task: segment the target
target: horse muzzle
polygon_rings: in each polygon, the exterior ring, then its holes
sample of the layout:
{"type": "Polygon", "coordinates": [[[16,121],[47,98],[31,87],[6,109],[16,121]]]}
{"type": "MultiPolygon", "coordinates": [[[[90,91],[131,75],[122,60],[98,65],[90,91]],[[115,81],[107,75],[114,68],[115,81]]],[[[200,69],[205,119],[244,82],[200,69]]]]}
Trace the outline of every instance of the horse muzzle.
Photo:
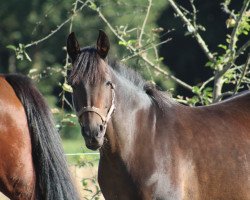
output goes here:
{"type": "Polygon", "coordinates": [[[104,140],[104,131],[102,130],[97,129],[91,130],[85,129],[87,128],[82,128],[82,134],[84,138],[85,142],[87,148],[91,150],[97,150],[102,147],[104,140]]]}

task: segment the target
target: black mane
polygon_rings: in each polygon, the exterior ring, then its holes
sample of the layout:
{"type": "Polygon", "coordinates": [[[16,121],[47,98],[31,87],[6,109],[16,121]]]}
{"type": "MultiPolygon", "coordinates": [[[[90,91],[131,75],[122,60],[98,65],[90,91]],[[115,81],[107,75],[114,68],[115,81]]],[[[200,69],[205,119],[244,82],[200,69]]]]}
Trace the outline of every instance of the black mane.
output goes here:
{"type": "MultiPolygon", "coordinates": [[[[92,47],[87,47],[82,49],[81,48],[81,52],[77,57],[75,63],[72,63],[73,67],[68,77],[68,80],[69,84],[73,85],[82,82],[94,84],[104,79],[104,77],[105,73],[100,69],[99,65],[101,61],[101,57],[98,54],[96,49],[92,47]]],[[[109,62],[108,64],[112,69],[118,73],[123,77],[127,79],[142,89],[143,89],[144,86],[146,82],[137,72],[132,69],[125,66],[113,60],[113,61],[109,62]]]]}
{"type": "MultiPolygon", "coordinates": [[[[82,49],[80,55],[77,56],[75,63],[73,63],[73,67],[68,77],[68,81],[70,85],[79,84],[80,82],[94,84],[104,79],[105,73],[100,69],[99,65],[101,61],[101,57],[98,55],[97,50],[93,47],[87,47],[82,49]]],[[[165,104],[168,104],[173,101],[166,92],[161,91],[152,83],[145,81],[139,73],[132,69],[114,60],[110,61],[112,62],[108,62],[108,66],[116,72],[121,76],[125,78],[134,84],[134,86],[139,88],[143,91],[157,104],[159,108],[163,109],[165,104]]]]}
{"type": "Polygon", "coordinates": [[[121,63],[116,61],[117,60],[113,60],[108,63],[108,64],[111,68],[121,76],[128,80],[132,83],[137,87],[141,89],[141,90],[145,90],[144,89],[145,84],[147,84],[147,80],[146,82],[139,73],[133,69],[128,67],[125,65],[121,63]]]}
{"type": "Polygon", "coordinates": [[[73,67],[68,77],[68,81],[70,85],[80,84],[78,83],[83,82],[93,84],[97,83],[102,80],[104,79],[104,77],[105,73],[103,72],[99,66],[101,59],[99,55],[98,54],[96,49],[92,47],[88,47],[81,49],[81,52],[77,57],[74,63],[72,63],[73,67]]]}

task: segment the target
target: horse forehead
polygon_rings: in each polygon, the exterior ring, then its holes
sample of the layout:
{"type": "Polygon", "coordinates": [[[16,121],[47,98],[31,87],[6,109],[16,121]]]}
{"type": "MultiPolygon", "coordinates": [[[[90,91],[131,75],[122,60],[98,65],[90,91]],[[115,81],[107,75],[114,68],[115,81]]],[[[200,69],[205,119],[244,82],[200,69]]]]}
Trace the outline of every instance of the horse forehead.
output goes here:
{"type": "Polygon", "coordinates": [[[110,79],[110,72],[107,62],[102,59],[100,59],[97,65],[98,66],[89,66],[88,70],[90,71],[84,74],[87,75],[86,79],[85,84],[89,84],[93,87],[97,87],[101,86],[98,84],[101,84],[107,80],[110,79]],[[90,81],[91,80],[93,81],[90,81]]]}
{"type": "Polygon", "coordinates": [[[111,74],[108,63],[102,59],[100,59],[99,68],[100,66],[100,71],[98,71],[104,75],[102,76],[106,79],[109,79],[111,75],[111,74]]]}

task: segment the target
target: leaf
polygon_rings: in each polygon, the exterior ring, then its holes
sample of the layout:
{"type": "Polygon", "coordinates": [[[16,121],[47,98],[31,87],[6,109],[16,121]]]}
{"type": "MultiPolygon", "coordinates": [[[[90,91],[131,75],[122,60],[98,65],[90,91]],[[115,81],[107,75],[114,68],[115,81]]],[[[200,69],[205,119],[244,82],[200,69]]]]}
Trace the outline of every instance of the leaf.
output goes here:
{"type": "Polygon", "coordinates": [[[199,98],[196,96],[191,97],[193,98],[186,98],[186,99],[188,103],[188,104],[193,105],[194,105],[199,102],[199,98]]]}
{"type": "Polygon", "coordinates": [[[61,125],[57,124],[56,127],[57,129],[61,128],[61,125]]]}
{"type": "Polygon", "coordinates": [[[29,74],[30,74],[34,73],[38,71],[36,68],[31,69],[29,70],[29,74]]]}
{"type": "Polygon", "coordinates": [[[51,110],[52,114],[59,114],[60,112],[58,108],[52,108],[51,110]]]}
{"type": "Polygon", "coordinates": [[[128,44],[134,44],[138,41],[135,40],[128,40],[128,44]]]}
{"type": "Polygon", "coordinates": [[[209,61],[205,64],[206,67],[210,67],[213,68],[214,67],[214,63],[209,61]]]}
{"type": "Polygon", "coordinates": [[[203,97],[207,100],[213,96],[213,88],[209,87],[208,87],[204,89],[203,93],[203,97]]]}
{"type": "Polygon", "coordinates": [[[78,117],[74,114],[67,114],[66,116],[69,117],[76,118],[78,117]]]}
{"type": "Polygon", "coordinates": [[[24,49],[25,47],[25,45],[21,43],[19,43],[19,47],[20,49],[24,49]]]}
{"type": "Polygon", "coordinates": [[[18,53],[16,57],[18,59],[23,60],[23,54],[18,53]]]}
{"type": "Polygon", "coordinates": [[[16,47],[13,45],[7,45],[6,48],[16,51],[16,47]]]}
{"type": "Polygon", "coordinates": [[[96,11],[97,9],[97,7],[95,3],[91,2],[90,3],[89,8],[91,8],[91,9],[96,11]]]}
{"type": "Polygon", "coordinates": [[[227,46],[222,44],[219,44],[218,47],[223,48],[221,49],[227,50],[227,46]]]}
{"type": "Polygon", "coordinates": [[[24,44],[20,43],[19,44],[19,48],[18,46],[17,50],[20,54],[24,53],[25,49],[25,48],[24,44]]]}
{"type": "Polygon", "coordinates": [[[129,44],[125,41],[119,41],[118,44],[123,46],[127,46],[129,44]]]}
{"type": "Polygon", "coordinates": [[[164,60],[164,57],[159,57],[158,62],[160,62],[164,60]]]}
{"type": "Polygon", "coordinates": [[[62,86],[63,90],[67,92],[72,93],[73,91],[72,87],[66,83],[65,82],[62,86]]]}
{"type": "Polygon", "coordinates": [[[194,86],[192,89],[192,91],[196,94],[200,94],[201,92],[200,93],[200,88],[198,86],[194,86]]]}
{"type": "Polygon", "coordinates": [[[82,185],[85,187],[89,184],[87,182],[84,178],[82,181],[82,185]]]}
{"type": "Polygon", "coordinates": [[[68,126],[75,126],[76,124],[68,118],[63,118],[61,121],[62,124],[68,126]]]}
{"type": "Polygon", "coordinates": [[[242,33],[245,35],[248,35],[248,31],[244,30],[242,33]]]}

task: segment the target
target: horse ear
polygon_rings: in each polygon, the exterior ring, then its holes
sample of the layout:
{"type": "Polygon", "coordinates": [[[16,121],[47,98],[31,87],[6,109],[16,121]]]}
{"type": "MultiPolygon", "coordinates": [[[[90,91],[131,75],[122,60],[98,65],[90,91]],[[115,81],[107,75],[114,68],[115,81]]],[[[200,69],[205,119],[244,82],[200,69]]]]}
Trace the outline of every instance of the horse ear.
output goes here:
{"type": "Polygon", "coordinates": [[[102,57],[101,58],[105,59],[108,53],[110,48],[110,44],[109,39],[105,32],[103,30],[99,30],[99,35],[97,41],[97,50],[98,54],[102,57]]]}
{"type": "Polygon", "coordinates": [[[67,39],[67,51],[72,61],[73,62],[74,62],[77,56],[80,52],[80,47],[78,42],[75,36],[74,32],[73,32],[71,33],[70,33],[67,39]]]}

